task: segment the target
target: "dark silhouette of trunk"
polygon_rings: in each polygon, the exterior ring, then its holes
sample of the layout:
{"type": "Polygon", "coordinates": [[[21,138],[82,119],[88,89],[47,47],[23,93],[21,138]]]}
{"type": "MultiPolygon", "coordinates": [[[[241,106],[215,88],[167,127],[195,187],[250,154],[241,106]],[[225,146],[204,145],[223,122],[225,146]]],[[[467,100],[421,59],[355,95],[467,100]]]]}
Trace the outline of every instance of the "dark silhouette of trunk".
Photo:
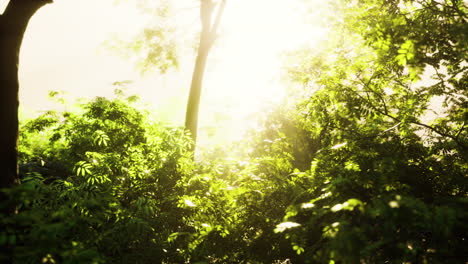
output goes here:
{"type": "Polygon", "coordinates": [[[194,151],[196,146],[198,122],[199,108],[202,87],[203,79],[207,61],[207,57],[216,37],[216,33],[226,4],[226,0],[223,0],[219,5],[214,22],[212,24],[212,19],[216,5],[210,0],[201,0],[200,17],[202,24],[202,30],[194,69],[192,77],[190,92],[187,105],[185,124],[186,129],[190,132],[193,142],[192,147],[192,151],[194,151]]]}
{"type": "MultiPolygon", "coordinates": [[[[18,97],[19,85],[18,75],[19,53],[24,33],[26,29],[30,19],[36,11],[46,4],[52,2],[52,0],[10,0],[4,12],[0,17],[0,188],[8,188],[19,183],[17,167],[17,148],[18,126],[18,111],[19,101],[18,97]]],[[[0,201],[3,201],[2,193],[0,191],[0,201]]]]}

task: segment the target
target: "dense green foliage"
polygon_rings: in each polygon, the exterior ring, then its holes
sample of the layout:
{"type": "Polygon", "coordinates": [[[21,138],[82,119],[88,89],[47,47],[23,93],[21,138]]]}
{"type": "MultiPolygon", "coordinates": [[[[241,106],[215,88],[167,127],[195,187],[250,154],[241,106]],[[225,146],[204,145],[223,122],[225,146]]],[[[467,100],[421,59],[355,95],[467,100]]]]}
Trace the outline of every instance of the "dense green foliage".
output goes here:
{"type": "Polygon", "coordinates": [[[467,9],[462,1],[391,1],[362,0],[345,2],[335,7],[346,19],[333,21],[340,34],[324,43],[328,50],[319,52],[301,50],[291,55],[290,77],[303,84],[302,98],[290,106],[285,104],[259,119],[260,130],[250,132],[243,142],[207,153],[195,162],[188,151],[190,140],[182,129],[152,123],[144,112],[135,109],[130,100],[97,98],[82,105],[80,113],[50,112],[23,123],[21,128],[20,151],[22,185],[7,191],[19,213],[1,217],[0,246],[10,248],[16,263],[168,263],[466,263],[468,242],[467,119],[467,9]],[[437,110],[441,115],[431,118],[429,114],[437,101],[443,101],[437,110]],[[238,152],[237,158],[227,158],[225,152],[238,152]]]}
{"type": "Polygon", "coordinates": [[[12,230],[8,237],[26,243],[16,247],[19,262],[37,262],[49,254],[74,263],[86,262],[103,259],[123,262],[141,262],[166,258],[166,251],[171,248],[165,241],[172,232],[183,228],[182,219],[184,209],[178,206],[182,188],[176,184],[184,173],[179,167],[188,166],[191,162],[186,149],[188,140],[182,130],[147,124],[145,116],[121,100],[110,101],[102,97],[84,105],[82,114],[49,112],[24,124],[22,130],[20,156],[23,162],[20,169],[24,183],[12,195],[17,202],[21,204],[19,214],[8,220],[19,232],[12,230]]]}

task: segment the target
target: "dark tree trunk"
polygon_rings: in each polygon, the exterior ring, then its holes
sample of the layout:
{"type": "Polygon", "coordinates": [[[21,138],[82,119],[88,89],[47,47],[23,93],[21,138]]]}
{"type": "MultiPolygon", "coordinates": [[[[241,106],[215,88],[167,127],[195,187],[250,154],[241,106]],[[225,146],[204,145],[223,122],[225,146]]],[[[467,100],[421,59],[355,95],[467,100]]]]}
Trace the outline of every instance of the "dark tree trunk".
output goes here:
{"type": "Polygon", "coordinates": [[[199,109],[201,94],[203,80],[207,59],[211,46],[212,46],[216,36],[216,32],[220,22],[221,17],[225,7],[226,1],[223,0],[218,8],[214,23],[212,23],[212,18],[215,5],[211,0],[201,0],[200,17],[202,24],[202,29],[198,51],[192,78],[191,86],[186,111],[185,128],[190,132],[193,142],[192,147],[192,151],[195,149],[197,137],[198,121],[199,109]]]}
{"type": "MultiPolygon", "coordinates": [[[[0,17],[0,188],[7,188],[11,187],[19,182],[17,167],[17,148],[18,126],[18,111],[19,101],[18,97],[19,85],[18,75],[19,53],[24,33],[30,19],[36,11],[44,5],[53,1],[50,0],[10,0],[4,12],[0,17]]],[[[0,199],[5,199],[0,196],[0,199]]]]}

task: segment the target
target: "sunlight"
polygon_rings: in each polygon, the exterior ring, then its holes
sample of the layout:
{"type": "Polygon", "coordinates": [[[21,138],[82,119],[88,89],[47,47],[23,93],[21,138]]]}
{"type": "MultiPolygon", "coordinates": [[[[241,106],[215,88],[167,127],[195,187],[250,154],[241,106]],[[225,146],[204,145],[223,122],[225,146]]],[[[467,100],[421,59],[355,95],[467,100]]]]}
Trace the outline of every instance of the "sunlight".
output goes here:
{"type": "Polygon", "coordinates": [[[0,236],[0,263],[305,263],[467,263],[467,170],[466,77],[468,73],[465,39],[467,9],[462,1],[418,1],[424,3],[410,14],[404,0],[98,0],[56,0],[33,15],[23,39],[26,22],[44,0],[0,0],[0,11],[6,1],[12,3],[0,18],[0,236]],[[200,34],[200,10],[207,30],[206,9],[199,10],[201,1],[224,1],[228,2],[216,43],[214,34],[200,34]],[[121,58],[104,45],[113,33],[126,58],[121,58]],[[173,2],[178,10],[155,10],[145,4],[160,5],[173,2]],[[17,116],[19,90],[21,110],[30,109],[32,116],[17,116]],[[141,53],[144,65],[139,69],[130,60],[141,53]],[[195,93],[195,107],[186,107],[190,91],[195,93]],[[184,128],[185,110],[189,109],[188,123],[184,128]],[[55,101],[48,106],[47,94],[55,101]]]}
{"type": "Polygon", "coordinates": [[[8,3],[8,1],[2,1],[4,0],[0,1],[0,14],[4,14],[2,13],[4,12],[6,7],[8,3]]]}
{"type": "Polygon", "coordinates": [[[286,51],[306,46],[313,47],[326,36],[326,29],[307,20],[304,1],[293,0],[289,1],[277,0],[238,0],[236,1],[228,1],[220,30],[220,37],[210,57],[210,61],[215,69],[208,65],[208,70],[203,101],[203,109],[206,105],[204,116],[218,107],[213,106],[213,102],[222,102],[224,114],[227,118],[227,127],[224,122],[217,138],[222,142],[240,139],[244,131],[253,124],[247,121],[249,116],[259,112],[267,103],[279,103],[284,96],[287,88],[286,84],[282,83],[283,71],[281,55],[286,51]]]}
{"type": "MultiPolygon", "coordinates": [[[[39,97],[46,98],[49,90],[64,90],[74,97],[113,96],[112,82],[124,80],[134,80],[130,93],[135,93],[157,110],[159,120],[177,125],[184,124],[185,108],[195,56],[193,48],[196,44],[191,37],[195,36],[199,25],[198,10],[195,1],[176,3],[173,23],[180,24],[181,31],[176,36],[182,43],[180,53],[181,67],[164,75],[158,74],[156,70],[145,76],[140,76],[133,63],[121,59],[107,50],[103,45],[114,33],[129,40],[145,26],[150,15],[141,15],[132,3],[126,2],[116,6],[112,0],[103,0],[95,3],[90,0],[75,1],[71,0],[62,0],[46,7],[34,16],[24,40],[21,55],[20,77],[22,85],[21,94],[22,109],[33,111],[48,109],[51,105],[35,99],[39,97]],[[53,79],[47,72],[56,72],[53,79]],[[91,4],[96,7],[89,10],[91,4]]],[[[209,55],[203,87],[199,127],[201,145],[224,143],[241,138],[244,131],[253,125],[251,116],[259,112],[270,102],[277,103],[284,97],[287,85],[282,82],[283,76],[281,55],[285,51],[305,46],[313,47],[326,36],[326,31],[304,6],[311,6],[315,0],[232,0],[228,0],[219,31],[219,38],[209,55]]]]}

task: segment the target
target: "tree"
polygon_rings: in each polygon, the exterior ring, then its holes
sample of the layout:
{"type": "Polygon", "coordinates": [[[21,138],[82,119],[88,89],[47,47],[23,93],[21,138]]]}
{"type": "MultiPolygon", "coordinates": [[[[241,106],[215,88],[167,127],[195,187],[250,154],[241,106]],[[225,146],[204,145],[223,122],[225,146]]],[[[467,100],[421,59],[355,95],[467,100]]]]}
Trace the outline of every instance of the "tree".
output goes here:
{"type": "Polygon", "coordinates": [[[215,16],[215,3],[211,0],[201,0],[200,13],[200,17],[202,24],[202,29],[195,66],[193,72],[191,86],[187,106],[185,124],[186,129],[189,131],[194,142],[192,148],[194,150],[196,145],[198,122],[199,105],[204,74],[208,55],[216,37],[216,32],[227,0],[222,0],[215,16]],[[214,22],[211,21],[214,16],[214,22]]]}
{"type": "MultiPolygon", "coordinates": [[[[122,49],[126,53],[130,50],[139,54],[144,59],[137,62],[137,66],[143,73],[150,68],[155,67],[163,74],[171,67],[177,67],[179,63],[178,57],[181,55],[175,50],[178,45],[174,39],[173,33],[180,33],[176,27],[171,25],[172,15],[171,11],[173,6],[169,1],[162,1],[157,4],[156,8],[148,8],[148,3],[142,0],[141,7],[141,11],[152,16],[155,19],[150,27],[144,29],[136,38],[129,42],[116,40],[117,44],[112,44],[111,48],[119,50],[122,49]]],[[[193,71],[186,111],[185,127],[191,135],[193,142],[192,150],[195,150],[197,135],[199,106],[204,75],[208,57],[210,50],[214,43],[219,25],[226,5],[226,0],[217,1],[215,0],[196,0],[200,3],[199,10],[199,17],[201,21],[201,28],[196,59],[193,71]]]]}
{"type": "Polygon", "coordinates": [[[303,126],[318,143],[319,150],[314,152],[310,170],[296,176],[294,180],[307,187],[303,195],[288,209],[283,223],[277,226],[277,232],[285,233],[299,253],[312,263],[465,263],[467,258],[463,248],[468,233],[465,226],[468,216],[465,209],[468,184],[466,179],[467,135],[467,98],[466,87],[468,72],[466,65],[467,7],[462,1],[388,1],[363,0],[338,2],[346,16],[339,28],[342,33],[327,56],[299,52],[304,63],[291,67],[294,77],[315,89],[298,108],[303,118],[303,126]],[[430,119],[425,115],[433,109],[433,98],[440,97],[444,102],[437,110],[443,114],[430,119]],[[426,77],[424,73],[433,73],[432,78],[426,77]]]}
{"type": "Polygon", "coordinates": [[[23,36],[30,19],[40,8],[49,3],[54,2],[51,0],[10,0],[4,12],[0,17],[0,122],[1,126],[0,139],[0,175],[0,188],[8,188],[18,183],[19,181],[17,170],[17,148],[18,126],[18,111],[19,101],[18,97],[19,85],[18,74],[19,54],[23,36]]]}

